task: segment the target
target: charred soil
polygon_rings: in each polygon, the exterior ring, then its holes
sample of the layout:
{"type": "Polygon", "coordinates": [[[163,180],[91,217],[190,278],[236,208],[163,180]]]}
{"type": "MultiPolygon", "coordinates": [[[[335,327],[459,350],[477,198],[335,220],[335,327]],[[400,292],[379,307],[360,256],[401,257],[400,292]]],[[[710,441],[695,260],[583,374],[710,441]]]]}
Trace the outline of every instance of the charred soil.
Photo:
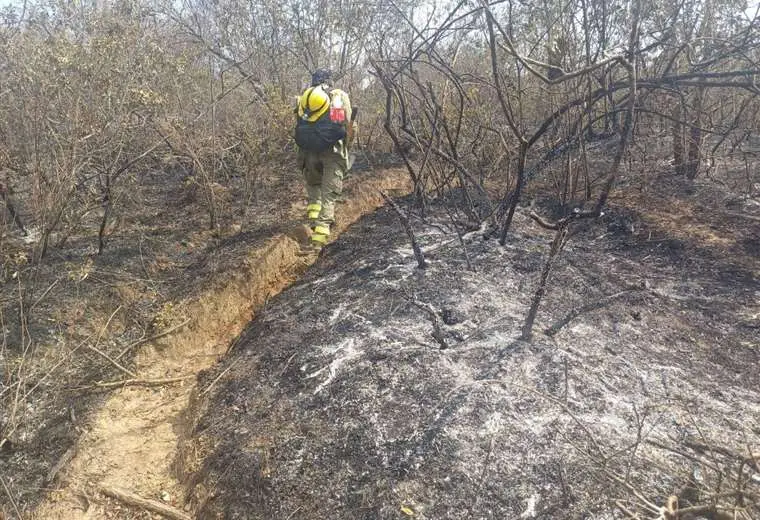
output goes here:
{"type": "Polygon", "coordinates": [[[384,207],[351,228],[300,281],[272,300],[238,339],[224,362],[203,373],[194,398],[192,436],[183,443],[180,458],[189,497],[200,518],[282,519],[501,518],[617,518],[624,511],[655,517],[670,496],[680,499],[677,506],[710,515],[733,510],[759,515],[760,363],[760,263],[756,243],[760,227],[760,204],[747,198],[739,208],[725,209],[725,193],[708,180],[697,187],[666,175],[653,181],[660,189],[629,190],[614,200],[605,217],[578,228],[558,260],[538,316],[535,341],[517,340],[552,238],[519,211],[509,242],[503,248],[476,230],[458,239],[445,210],[435,206],[413,225],[429,265],[420,271],[394,212],[384,207]]]}

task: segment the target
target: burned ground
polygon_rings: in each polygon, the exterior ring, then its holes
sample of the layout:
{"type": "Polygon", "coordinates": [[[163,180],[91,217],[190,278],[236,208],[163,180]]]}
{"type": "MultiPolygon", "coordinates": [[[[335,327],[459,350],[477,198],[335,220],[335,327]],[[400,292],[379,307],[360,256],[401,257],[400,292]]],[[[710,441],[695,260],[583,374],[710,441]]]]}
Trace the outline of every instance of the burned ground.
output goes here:
{"type": "MultiPolygon", "coordinates": [[[[708,179],[693,184],[665,174],[642,187],[621,189],[603,218],[577,226],[554,271],[531,344],[516,340],[553,238],[525,217],[531,208],[521,208],[506,247],[482,238],[481,230],[467,232],[461,245],[445,209],[434,204],[424,220],[411,219],[430,266],[420,272],[393,210],[383,209],[359,222],[337,240],[294,287],[268,301],[242,335],[231,343],[229,356],[199,378],[194,406],[177,420],[188,385],[116,391],[105,400],[120,397],[152,425],[174,430],[155,450],[143,436],[160,437],[131,425],[132,465],[175,457],[176,437],[181,443],[174,467],[185,479],[190,503],[185,505],[167,479],[114,467],[88,450],[94,442],[104,452],[122,453],[100,439],[95,423],[113,421],[114,432],[128,424],[117,403],[104,404],[98,383],[126,377],[84,344],[93,344],[145,378],[183,376],[212,365],[228,346],[231,322],[247,323],[243,307],[268,298],[298,274],[282,275],[276,261],[293,262],[296,247],[283,236],[297,211],[298,183],[283,186],[274,175],[262,189],[262,202],[242,220],[242,229],[219,237],[203,231],[199,207],[184,189],[160,176],[141,195],[142,205],[112,236],[103,256],[91,256],[92,242],[74,236],[43,265],[22,267],[21,275],[35,274],[37,304],[28,322],[42,366],[28,378],[34,382],[61,359],[65,362],[32,389],[20,427],[0,451],[3,476],[24,515],[47,492],[58,509],[38,509],[31,518],[77,518],[107,513],[117,518],[147,518],[150,514],[101,499],[95,487],[105,479],[120,480],[147,497],[169,489],[172,504],[198,509],[205,518],[486,518],[611,516],[619,498],[629,510],[644,507],[628,485],[660,507],[671,492],[684,497],[684,504],[705,504],[708,490],[755,487],[758,463],[743,465],[740,483],[714,471],[714,459],[726,465],[758,447],[758,264],[760,204],[708,179]],[[129,345],[185,322],[190,311],[195,321],[138,355],[129,345]],[[282,255],[261,264],[256,248],[268,248],[272,234],[287,243],[282,255]],[[52,473],[72,445],[86,452],[52,473]],[[705,451],[700,445],[729,447],[728,453],[705,451]],[[682,490],[697,487],[703,495],[695,498],[682,490]],[[540,332],[554,325],[560,332],[550,337],[540,332]]],[[[375,169],[352,178],[338,216],[367,212],[378,187],[388,190],[405,177],[404,171],[375,169]],[[369,178],[381,178],[369,191],[358,189],[369,178]]],[[[117,434],[110,442],[126,444],[117,434]]]]}
{"type": "MultiPolygon", "coordinates": [[[[182,417],[197,372],[214,364],[266,299],[292,282],[315,259],[296,255],[299,246],[290,234],[303,228],[300,178],[293,171],[269,176],[258,192],[264,200],[252,208],[227,208],[245,211],[234,216],[230,228],[213,233],[204,229],[198,203],[187,199],[187,188],[180,180],[158,176],[137,195],[143,203],[119,231],[110,235],[109,246],[101,256],[92,255],[92,240],[72,236],[66,248],[54,250],[47,262],[22,266],[4,287],[25,289],[25,298],[38,301],[26,321],[28,329],[19,332],[13,294],[3,293],[0,318],[6,318],[6,335],[28,335],[30,350],[18,353],[12,340],[0,346],[0,358],[4,368],[23,367],[0,381],[0,469],[0,479],[6,487],[0,497],[0,513],[32,518],[148,518],[151,514],[103,497],[101,488],[116,485],[181,506],[171,462],[184,431],[182,417]]],[[[377,176],[366,170],[357,171],[346,183],[344,202],[336,232],[383,202],[378,190],[409,191],[405,173],[390,169],[377,176]]]]}
{"type": "MultiPolygon", "coordinates": [[[[131,184],[114,217],[121,224],[110,232],[104,253],[97,255],[97,215],[85,219],[82,232],[66,237],[54,234],[46,260],[34,263],[35,242],[23,242],[16,231],[2,228],[2,259],[13,253],[25,261],[3,265],[6,271],[0,273],[0,319],[4,328],[0,351],[0,440],[6,440],[0,453],[0,472],[19,511],[26,514],[49,492],[59,488],[59,461],[67,462],[82,436],[90,429],[92,412],[103,405],[105,394],[96,384],[125,377],[106,357],[134,372],[136,352],[145,339],[182,323],[185,318],[178,301],[198,295],[231,265],[240,264],[249,250],[270,237],[275,226],[282,226],[300,195],[298,174],[284,166],[262,174],[253,196],[263,199],[250,209],[243,202],[242,179],[231,179],[227,189],[237,204],[224,208],[228,221],[244,228],[237,233],[227,228],[216,232],[209,230],[203,202],[196,187],[179,171],[147,171],[139,181],[131,184]]],[[[5,492],[0,500],[0,511],[13,512],[5,492]]]]}
{"type": "MultiPolygon", "coordinates": [[[[509,518],[612,518],[615,510],[662,506],[669,495],[679,495],[683,505],[704,505],[708,491],[732,490],[728,471],[718,476],[718,455],[703,446],[719,447],[742,458],[760,445],[760,392],[758,327],[760,263],[754,243],[759,230],[757,205],[749,199],[737,215],[698,211],[702,195],[717,196],[713,186],[677,194],[669,201],[690,209],[691,226],[675,226],[647,208],[663,203],[661,195],[648,195],[646,201],[616,200],[605,217],[578,230],[558,260],[536,325],[540,330],[562,321],[571,311],[598,301],[550,336],[538,333],[532,344],[516,340],[552,238],[520,213],[506,247],[475,232],[464,235],[464,250],[440,207],[414,225],[430,266],[420,271],[392,210],[383,208],[352,227],[297,284],[272,300],[236,342],[225,362],[202,375],[194,410],[195,426],[181,456],[190,495],[202,518],[384,519],[409,517],[434,519],[509,518]],[[715,464],[700,463],[705,452],[715,464]],[[713,230],[714,241],[700,231],[713,230]],[[434,321],[442,331],[434,339],[434,321]]],[[[757,459],[737,479],[758,499],[757,459]]],[[[757,512],[758,503],[749,502],[746,510],[757,512]]]]}

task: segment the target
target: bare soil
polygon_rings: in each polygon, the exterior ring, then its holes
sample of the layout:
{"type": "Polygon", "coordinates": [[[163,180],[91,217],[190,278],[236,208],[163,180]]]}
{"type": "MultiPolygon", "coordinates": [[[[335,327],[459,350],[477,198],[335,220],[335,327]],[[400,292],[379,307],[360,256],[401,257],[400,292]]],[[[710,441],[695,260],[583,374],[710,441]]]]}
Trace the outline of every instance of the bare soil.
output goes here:
{"type": "MultiPolygon", "coordinates": [[[[211,233],[200,189],[180,170],[159,170],[144,172],[139,180],[132,178],[119,194],[115,217],[104,253],[97,256],[95,232],[99,215],[92,214],[79,234],[52,236],[48,257],[38,264],[32,261],[38,248],[35,234],[23,241],[9,226],[3,227],[3,264],[0,312],[4,326],[0,362],[3,371],[0,383],[0,440],[5,441],[0,460],[5,489],[0,496],[0,510],[9,515],[30,515],[39,501],[49,493],[55,499],[66,484],[63,471],[77,451],[80,439],[88,435],[96,420],[91,414],[105,403],[109,393],[100,384],[139,378],[140,349],[156,336],[181,329],[187,320],[181,301],[199,296],[220,272],[216,267],[239,257],[272,235],[260,233],[274,225],[286,226],[291,203],[299,199],[298,177],[285,167],[260,173],[258,187],[253,192],[252,209],[246,206],[240,179],[230,179],[229,187],[215,186],[221,200],[226,200],[224,229],[211,233]],[[237,247],[219,247],[233,236],[242,235],[246,239],[237,247]],[[195,278],[203,265],[207,277],[195,278]],[[275,193],[290,202],[278,203],[275,193]]],[[[89,489],[79,502],[86,504],[98,491],[89,489]]]]}

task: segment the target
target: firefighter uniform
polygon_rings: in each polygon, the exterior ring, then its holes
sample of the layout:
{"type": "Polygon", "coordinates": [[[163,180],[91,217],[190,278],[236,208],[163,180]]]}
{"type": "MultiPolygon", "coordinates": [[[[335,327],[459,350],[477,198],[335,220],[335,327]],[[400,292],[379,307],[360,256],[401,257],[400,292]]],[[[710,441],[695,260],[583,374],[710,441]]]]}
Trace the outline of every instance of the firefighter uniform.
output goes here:
{"type": "Polygon", "coordinates": [[[349,148],[352,135],[351,121],[352,111],[348,94],[340,89],[332,89],[326,84],[329,78],[319,77],[318,72],[313,76],[312,87],[306,90],[299,99],[298,114],[301,118],[315,121],[324,115],[326,110],[334,111],[342,110],[341,118],[347,129],[346,136],[324,151],[311,151],[298,147],[298,164],[303,170],[308,199],[307,218],[312,231],[310,239],[310,248],[318,250],[327,243],[331,229],[335,221],[335,204],[342,192],[344,178],[349,169],[349,148]]]}

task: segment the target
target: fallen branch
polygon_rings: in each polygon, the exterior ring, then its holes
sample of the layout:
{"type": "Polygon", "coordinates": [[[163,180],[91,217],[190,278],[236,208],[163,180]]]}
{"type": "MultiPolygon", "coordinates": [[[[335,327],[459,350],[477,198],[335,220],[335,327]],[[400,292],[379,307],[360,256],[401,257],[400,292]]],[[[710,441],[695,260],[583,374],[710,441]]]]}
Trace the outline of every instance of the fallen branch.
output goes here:
{"type": "MultiPolygon", "coordinates": [[[[695,439],[690,439],[688,438],[684,440],[684,445],[699,453],[713,452],[727,456],[741,462],[756,462],[755,460],[760,454],[756,453],[750,453],[750,456],[743,455],[723,446],[712,445],[695,439]]],[[[754,468],[760,471],[760,468],[754,468]]]]}
{"type": "Polygon", "coordinates": [[[193,520],[190,515],[170,505],[154,500],[146,499],[136,494],[129,491],[117,488],[107,487],[102,487],[101,492],[107,496],[118,500],[128,505],[141,508],[151,512],[156,513],[173,520],[193,520]]]}
{"type": "Polygon", "coordinates": [[[716,472],[720,472],[720,468],[711,461],[706,461],[695,456],[687,452],[652,439],[647,439],[645,443],[673,453],[685,458],[695,463],[704,465],[706,467],[716,472]]]}
{"type": "Polygon", "coordinates": [[[105,353],[94,346],[89,345],[85,345],[86,347],[95,352],[111,363],[115,367],[121,371],[135,378],[137,377],[135,373],[121,365],[114,359],[109,356],[105,353]]]}
{"type": "Polygon", "coordinates": [[[46,485],[52,483],[56,478],[59,472],[73,459],[77,452],[77,446],[78,445],[74,444],[62,455],[48,473],[46,477],[44,482],[46,485]]]}
{"type": "Polygon", "coordinates": [[[525,321],[521,331],[520,339],[526,341],[532,341],[532,329],[538,310],[540,304],[546,291],[546,285],[556,259],[566,243],[569,230],[567,223],[561,223],[558,227],[554,238],[552,242],[549,255],[542,271],[538,287],[535,292],[525,321]]]}
{"type": "Polygon", "coordinates": [[[448,348],[448,345],[443,334],[441,324],[441,319],[435,309],[429,304],[418,301],[414,298],[410,298],[409,301],[427,314],[433,326],[433,331],[432,336],[439,345],[442,350],[448,348]]]}
{"type": "Polygon", "coordinates": [[[93,385],[78,388],[78,390],[83,390],[96,388],[107,389],[126,386],[147,386],[145,387],[159,386],[181,382],[196,377],[193,375],[185,375],[185,376],[170,378],[148,379],[142,379],[134,378],[108,382],[98,382],[93,385]]]}
{"type": "Polygon", "coordinates": [[[61,278],[57,278],[29,308],[29,312],[30,312],[45,298],[56,285],[60,282],[61,278]]]}
{"type": "Polygon", "coordinates": [[[4,479],[0,475],[0,481],[9,500],[17,516],[18,520],[22,520],[22,517],[16,502],[13,496],[4,479]]]}
{"type": "Polygon", "coordinates": [[[114,317],[122,307],[120,304],[113,312],[108,319],[105,325],[101,329],[97,337],[94,345],[84,344],[84,346],[98,354],[104,358],[116,368],[130,376],[136,377],[135,373],[121,365],[118,361],[99,349],[98,347],[101,339],[107,330],[111,322],[114,317]]]}
{"type": "Polygon", "coordinates": [[[616,507],[625,514],[627,515],[627,519],[625,520],[636,520],[640,518],[641,517],[630,510],[624,505],[622,501],[616,499],[615,503],[616,507]]]}
{"type": "Polygon", "coordinates": [[[662,513],[663,509],[647,499],[642,492],[641,492],[622,477],[617,474],[608,468],[602,468],[602,471],[610,478],[622,486],[636,498],[639,500],[640,504],[647,508],[649,513],[658,514],[662,513]]]}
{"type": "Polygon", "coordinates": [[[544,333],[549,336],[555,335],[566,325],[582,314],[602,308],[611,303],[615,300],[634,292],[643,290],[645,287],[636,287],[638,288],[627,289],[601,298],[597,301],[573,309],[563,318],[544,330],[544,333]]]}
{"type": "Polygon", "coordinates": [[[117,360],[124,356],[128,352],[132,349],[139,345],[153,341],[159,339],[172,333],[188,324],[192,320],[189,318],[183,322],[153,336],[147,338],[143,338],[127,346],[115,359],[117,360]]]}
{"type": "Polygon", "coordinates": [[[760,217],[732,211],[723,211],[719,213],[721,213],[725,215],[752,220],[753,221],[760,222],[760,217]]]}
{"type": "Polygon", "coordinates": [[[708,504],[710,505],[704,505],[692,506],[679,509],[675,509],[671,512],[669,510],[665,518],[668,520],[678,520],[682,518],[688,518],[688,515],[700,515],[704,513],[709,513],[711,518],[718,520],[732,520],[736,518],[735,513],[740,509],[736,507],[729,507],[718,505],[708,504]]]}
{"type": "Polygon", "coordinates": [[[547,400],[557,405],[585,432],[595,449],[599,457],[604,460],[608,459],[608,457],[587,425],[581,421],[571,409],[567,403],[560,399],[551,395],[530,387],[511,382],[499,381],[503,384],[508,384],[512,386],[529,392],[537,396],[547,400]]]}
{"type": "Polygon", "coordinates": [[[199,396],[203,396],[208,393],[217,382],[232,368],[237,364],[233,361],[209,384],[207,388],[200,393],[199,396]]]}
{"type": "MultiPolygon", "coordinates": [[[[671,495],[655,520],[684,520],[692,518],[709,518],[713,520],[734,520],[756,518],[753,514],[760,502],[760,495],[748,488],[753,482],[753,471],[756,458],[750,449],[747,457],[727,446],[713,445],[702,437],[702,440],[692,439],[681,440],[680,444],[691,451],[668,445],[653,439],[645,439],[645,443],[681,456],[690,461],[692,466],[713,472],[715,479],[715,488],[709,483],[712,479],[699,482],[692,480],[684,487],[679,495],[671,495]],[[733,489],[723,490],[732,483],[733,489]],[[749,476],[745,473],[749,468],[749,476]],[[682,497],[685,503],[680,503],[682,497]],[[738,469],[735,462],[739,462],[738,469]]],[[[638,505],[650,510],[650,504],[644,501],[643,494],[634,492],[633,488],[627,488],[638,501],[638,505]]],[[[608,468],[604,471],[614,480],[619,482],[621,477],[612,474],[608,468]]],[[[621,509],[626,515],[631,511],[621,509]]],[[[630,518],[643,518],[639,515],[630,518]]]]}

